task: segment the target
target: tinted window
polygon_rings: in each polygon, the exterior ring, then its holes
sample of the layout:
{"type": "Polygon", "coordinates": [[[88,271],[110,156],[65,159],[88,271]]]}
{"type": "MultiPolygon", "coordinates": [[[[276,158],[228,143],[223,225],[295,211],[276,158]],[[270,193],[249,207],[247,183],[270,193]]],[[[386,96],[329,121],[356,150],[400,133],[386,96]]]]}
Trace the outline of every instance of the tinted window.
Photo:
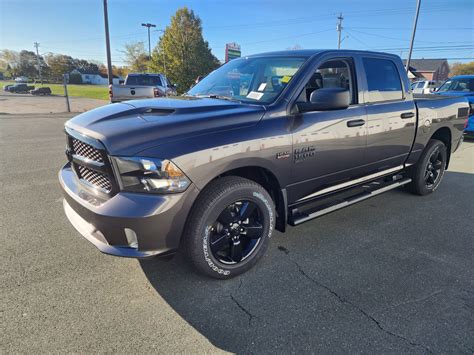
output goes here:
{"type": "Polygon", "coordinates": [[[401,99],[403,98],[402,89],[399,73],[395,65],[392,61],[388,60],[372,58],[363,58],[363,63],[367,78],[368,92],[368,98],[365,99],[369,102],[375,102],[401,99]]]}
{"type": "Polygon", "coordinates": [[[126,85],[151,86],[162,86],[162,84],[161,80],[159,76],[141,75],[135,75],[133,76],[128,76],[126,81],[126,85]]]}
{"type": "Polygon", "coordinates": [[[425,84],[425,82],[420,82],[417,86],[417,88],[423,88],[425,84]]]}
{"type": "Polygon", "coordinates": [[[439,88],[438,92],[452,91],[469,92],[473,92],[474,90],[474,78],[454,78],[449,80],[448,80],[439,88]]]}
{"type": "Polygon", "coordinates": [[[332,60],[325,62],[316,69],[312,76],[306,84],[304,90],[300,95],[297,102],[310,102],[311,93],[322,88],[340,88],[349,90],[352,99],[350,104],[354,104],[354,87],[352,77],[351,63],[350,60],[339,59],[337,60],[332,60]]]}

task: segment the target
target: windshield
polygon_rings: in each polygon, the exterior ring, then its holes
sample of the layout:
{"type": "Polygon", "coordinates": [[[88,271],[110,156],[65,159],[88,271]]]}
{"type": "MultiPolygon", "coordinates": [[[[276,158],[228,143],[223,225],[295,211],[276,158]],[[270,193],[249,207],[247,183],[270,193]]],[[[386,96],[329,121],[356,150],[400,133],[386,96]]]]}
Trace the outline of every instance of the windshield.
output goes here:
{"type": "Polygon", "coordinates": [[[474,78],[458,78],[456,79],[450,79],[445,82],[439,89],[438,92],[454,91],[465,92],[474,92],[474,78]]]}
{"type": "Polygon", "coordinates": [[[128,76],[126,81],[126,85],[148,86],[162,86],[162,82],[159,76],[141,75],[134,75],[132,76],[128,76]]]}
{"type": "Polygon", "coordinates": [[[255,58],[246,58],[234,59],[211,73],[189,91],[187,95],[196,96],[212,96],[230,98],[244,102],[268,104],[273,102],[286,86],[307,58],[295,57],[257,57],[255,58]]]}

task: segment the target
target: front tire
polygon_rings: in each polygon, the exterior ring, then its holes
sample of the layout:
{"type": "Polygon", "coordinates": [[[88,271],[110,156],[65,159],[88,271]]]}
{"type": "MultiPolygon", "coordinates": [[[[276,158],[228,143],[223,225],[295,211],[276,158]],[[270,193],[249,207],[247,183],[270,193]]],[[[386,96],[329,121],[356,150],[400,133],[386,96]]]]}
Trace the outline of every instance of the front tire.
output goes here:
{"type": "Polygon", "coordinates": [[[409,168],[408,175],[412,179],[411,183],[407,185],[407,189],[411,192],[418,195],[426,195],[435,191],[441,182],[446,168],[447,160],[447,148],[443,142],[432,138],[428,143],[419,160],[415,165],[409,168]]]}
{"type": "Polygon", "coordinates": [[[234,277],[247,271],[262,257],[266,250],[274,229],[275,221],[275,207],[272,199],[266,190],[260,185],[248,179],[232,176],[226,176],[218,179],[205,188],[197,200],[191,212],[186,224],[184,239],[185,254],[193,266],[200,272],[208,276],[219,279],[226,279],[234,277]]]}

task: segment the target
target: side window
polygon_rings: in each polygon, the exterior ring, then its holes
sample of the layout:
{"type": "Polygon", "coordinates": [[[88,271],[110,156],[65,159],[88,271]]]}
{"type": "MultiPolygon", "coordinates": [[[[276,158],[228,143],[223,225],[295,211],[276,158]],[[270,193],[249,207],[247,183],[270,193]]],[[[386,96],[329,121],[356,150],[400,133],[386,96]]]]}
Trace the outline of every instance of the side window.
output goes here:
{"type": "Polygon", "coordinates": [[[372,102],[376,102],[402,99],[403,97],[402,87],[399,74],[397,68],[393,62],[389,60],[374,58],[363,58],[363,63],[366,74],[368,89],[368,96],[365,101],[372,102]]]}
{"type": "Polygon", "coordinates": [[[300,102],[310,102],[310,97],[312,92],[323,88],[343,88],[349,90],[352,98],[351,104],[355,103],[353,76],[352,67],[349,60],[337,59],[339,60],[332,60],[325,62],[316,69],[312,76],[306,84],[304,89],[297,101],[300,102]]]}
{"type": "Polygon", "coordinates": [[[423,88],[425,84],[425,82],[420,82],[417,86],[417,88],[423,88]]]}

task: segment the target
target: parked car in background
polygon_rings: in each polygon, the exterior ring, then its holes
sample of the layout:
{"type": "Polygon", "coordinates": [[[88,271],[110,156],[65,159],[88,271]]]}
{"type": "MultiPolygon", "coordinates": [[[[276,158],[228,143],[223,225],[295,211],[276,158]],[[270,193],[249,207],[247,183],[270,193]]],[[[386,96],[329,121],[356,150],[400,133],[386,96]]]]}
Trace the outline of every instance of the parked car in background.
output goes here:
{"type": "Polygon", "coordinates": [[[413,83],[412,89],[414,94],[429,94],[433,92],[439,85],[440,84],[436,81],[431,81],[425,80],[427,81],[418,81],[413,83]]]}
{"type": "Polygon", "coordinates": [[[140,74],[134,73],[132,74],[128,74],[123,85],[109,85],[109,94],[110,100],[112,103],[135,99],[141,99],[161,97],[169,95],[177,95],[174,86],[170,85],[166,77],[162,74],[140,74]]]}
{"type": "Polygon", "coordinates": [[[35,86],[27,86],[29,85],[22,83],[18,83],[20,84],[15,84],[8,88],[8,91],[12,93],[27,93],[32,90],[35,89],[35,86]]]}
{"type": "Polygon", "coordinates": [[[470,109],[469,118],[466,124],[465,133],[467,136],[474,137],[474,75],[460,75],[451,78],[445,81],[434,93],[438,95],[451,96],[465,96],[468,100],[470,105],[470,109]]]}
{"type": "Polygon", "coordinates": [[[41,88],[37,88],[30,91],[30,94],[40,96],[40,95],[44,96],[47,95],[51,95],[52,92],[50,88],[48,87],[39,87],[41,88]]]}
{"type": "Polygon", "coordinates": [[[8,92],[10,87],[14,86],[12,85],[14,84],[8,84],[3,86],[3,91],[7,91],[8,92]]]}
{"type": "Polygon", "coordinates": [[[14,82],[15,81],[17,83],[26,83],[28,82],[28,78],[24,76],[22,76],[15,78],[14,82]]]}
{"type": "MultiPolygon", "coordinates": [[[[209,276],[222,279],[233,277],[250,269],[265,253],[275,229],[284,232],[287,224],[294,226],[404,185],[415,194],[426,195],[435,191],[441,182],[450,156],[461,144],[464,124],[468,116],[469,105],[464,97],[440,97],[432,94],[413,99],[406,71],[400,58],[390,54],[364,51],[334,50],[289,50],[234,59],[204,78],[184,96],[168,99],[138,100],[104,106],[77,116],[65,123],[67,164],[60,170],[59,177],[65,199],[63,203],[66,216],[81,234],[103,252],[118,256],[143,258],[173,252],[182,247],[195,269],[209,276]]],[[[438,197],[431,203],[443,203],[438,197]]]]}

